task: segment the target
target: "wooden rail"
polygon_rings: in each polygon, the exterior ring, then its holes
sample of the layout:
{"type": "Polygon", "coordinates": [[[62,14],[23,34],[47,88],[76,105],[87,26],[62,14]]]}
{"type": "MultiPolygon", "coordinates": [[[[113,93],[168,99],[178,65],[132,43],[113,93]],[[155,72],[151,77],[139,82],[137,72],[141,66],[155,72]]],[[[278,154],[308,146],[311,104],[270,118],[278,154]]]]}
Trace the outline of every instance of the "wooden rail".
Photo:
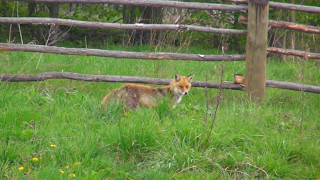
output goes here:
{"type": "Polygon", "coordinates": [[[285,49],[272,47],[268,47],[267,49],[268,53],[273,53],[285,55],[290,55],[302,57],[305,57],[309,59],[319,59],[320,61],[320,53],[311,53],[304,51],[297,50],[285,49]]]}
{"type": "MultiPolygon", "coordinates": [[[[141,83],[150,84],[163,85],[167,85],[172,81],[169,79],[161,79],[144,77],[128,76],[101,75],[92,75],[75,73],[65,72],[48,72],[46,73],[34,74],[30,75],[18,74],[14,75],[6,74],[0,74],[0,81],[17,82],[42,81],[50,79],[66,79],[86,81],[93,82],[110,82],[131,83],[141,83]]],[[[207,82],[199,81],[192,82],[192,86],[197,87],[219,88],[220,83],[207,82]]],[[[243,86],[229,82],[226,82],[222,84],[222,88],[227,89],[241,90],[243,86]]]]}
{"type": "Polygon", "coordinates": [[[17,51],[30,52],[51,53],[55,54],[74,55],[96,56],[105,57],[124,58],[135,59],[158,60],[181,60],[204,61],[245,61],[245,55],[209,55],[195,54],[173,53],[162,52],[160,53],[145,53],[139,52],[117,51],[105,50],[95,49],[73,48],[56,47],[52,46],[34,45],[26,45],[16,44],[0,43],[0,50],[7,51],[17,51]]]}
{"type": "Polygon", "coordinates": [[[160,7],[167,7],[182,8],[193,9],[212,10],[216,10],[237,11],[247,11],[247,6],[229,5],[220,4],[208,3],[184,2],[176,1],[164,1],[142,0],[14,0],[16,1],[31,2],[52,3],[80,3],[84,4],[103,3],[117,4],[128,5],[139,6],[160,7]]]}
{"type": "MultiPolygon", "coordinates": [[[[272,27],[279,28],[289,29],[304,32],[311,33],[315,33],[320,34],[320,27],[307,25],[299,24],[290,22],[280,21],[268,20],[268,25],[272,27]]],[[[245,16],[240,16],[238,20],[240,23],[247,24],[248,18],[244,17],[245,16]]]]}
{"type": "MultiPolygon", "coordinates": [[[[271,8],[282,9],[288,10],[299,11],[313,13],[320,13],[320,7],[311,6],[301,5],[285,3],[274,2],[270,1],[269,4],[269,5],[271,8]]],[[[240,4],[246,4],[248,3],[247,0],[224,0],[222,1],[229,2],[240,4]]]]}
{"type": "MultiPolygon", "coordinates": [[[[195,54],[173,53],[164,53],[166,52],[158,53],[143,53],[139,52],[117,51],[103,50],[95,49],[73,48],[68,48],[51,46],[35,45],[26,45],[16,44],[0,43],[0,51],[16,51],[31,52],[48,53],[70,55],[76,55],[97,56],[104,57],[125,58],[136,59],[159,60],[182,60],[205,61],[245,61],[245,55],[207,55],[195,54]]],[[[306,57],[310,59],[320,59],[320,53],[312,53],[304,51],[296,50],[284,49],[280,48],[268,47],[267,49],[268,53],[272,53],[286,55],[290,55],[302,57],[306,57]]]]}
{"type": "MultiPolygon", "coordinates": [[[[131,76],[125,76],[103,75],[95,75],[83,74],[67,72],[46,72],[48,73],[31,74],[33,75],[17,74],[13,75],[9,74],[0,74],[0,81],[15,82],[23,82],[38,81],[42,81],[52,79],[65,79],[86,81],[93,82],[105,82],[136,83],[140,83],[162,85],[167,85],[172,81],[169,79],[163,79],[143,77],[131,76]]],[[[304,85],[296,83],[267,80],[266,85],[267,87],[285,89],[299,91],[303,90],[307,92],[320,94],[320,87],[316,86],[308,85],[304,85]]],[[[222,84],[213,82],[197,81],[193,81],[192,84],[193,87],[198,87],[219,88],[220,86],[224,89],[243,90],[243,85],[237,84],[230,82],[223,82],[222,84]]]]}
{"type": "MultiPolygon", "coordinates": [[[[182,2],[176,1],[161,1],[139,0],[84,0],[14,0],[16,1],[31,2],[54,3],[81,3],[85,4],[100,3],[122,4],[125,5],[146,6],[157,7],[170,7],[181,8],[194,9],[211,10],[215,10],[238,11],[247,11],[247,6],[231,5],[218,4],[208,3],[182,2]]],[[[320,7],[309,6],[293,4],[273,2],[271,0],[269,4],[271,8],[291,10],[296,11],[300,11],[312,13],[320,13],[320,7]]],[[[241,4],[247,4],[247,0],[222,0],[226,2],[231,2],[241,4]]]]}
{"type": "Polygon", "coordinates": [[[239,34],[246,34],[247,30],[225,29],[215,28],[190,25],[170,24],[129,24],[111,23],[93,22],[74,20],[67,19],[51,18],[40,18],[28,17],[24,18],[4,17],[0,17],[0,23],[7,24],[41,24],[50,25],[55,24],[53,25],[73,26],[93,28],[106,29],[121,29],[144,30],[164,30],[187,31],[195,31],[212,33],[239,34]]]}

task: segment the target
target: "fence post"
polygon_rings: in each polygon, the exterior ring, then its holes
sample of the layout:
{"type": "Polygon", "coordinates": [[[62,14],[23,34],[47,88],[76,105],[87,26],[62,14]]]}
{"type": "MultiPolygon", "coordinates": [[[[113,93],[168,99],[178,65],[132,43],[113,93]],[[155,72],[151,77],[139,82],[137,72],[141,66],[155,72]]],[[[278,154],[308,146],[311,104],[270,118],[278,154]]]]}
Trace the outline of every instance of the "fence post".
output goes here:
{"type": "Polygon", "coordinates": [[[246,49],[246,73],[245,92],[252,100],[256,102],[263,101],[265,97],[266,81],[266,66],[267,44],[268,18],[269,12],[269,0],[248,0],[248,17],[246,49]]]}

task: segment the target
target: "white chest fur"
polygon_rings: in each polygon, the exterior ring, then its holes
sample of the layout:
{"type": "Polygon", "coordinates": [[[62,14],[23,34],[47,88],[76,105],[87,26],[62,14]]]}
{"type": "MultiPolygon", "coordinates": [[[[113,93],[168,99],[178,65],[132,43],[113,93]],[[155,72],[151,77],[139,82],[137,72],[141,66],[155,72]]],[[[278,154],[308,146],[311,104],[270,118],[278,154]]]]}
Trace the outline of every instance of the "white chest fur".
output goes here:
{"type": "Polygon", "coordinates": [[[180,103],[182,99],[183,95],[179,95],[181,96],[178,96],[176,100],[176,104],[180,103]]]}
{"type": "Polygon", "coordinates": [[[179,95],[181,96],[176,96],[175,103],[172,108],[175,108],[177,104],[181,102],[183,95],[179,95]]]}

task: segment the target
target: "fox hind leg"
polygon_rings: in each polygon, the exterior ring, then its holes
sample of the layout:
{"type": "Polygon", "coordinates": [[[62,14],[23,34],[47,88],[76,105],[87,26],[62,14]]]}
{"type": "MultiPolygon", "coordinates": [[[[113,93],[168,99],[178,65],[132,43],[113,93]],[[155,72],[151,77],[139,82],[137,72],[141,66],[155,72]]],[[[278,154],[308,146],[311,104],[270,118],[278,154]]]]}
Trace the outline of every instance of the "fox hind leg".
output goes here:
{"type": "Polygon", "coordinates": [[[128,108],[132,110],[136,110],[136,108],[137,108],[139,104],[138,102],[139,102],[138,98],[135,94],[129,93],[127,92],[123,97],[124,104],[128,107],[126,108],[128,108]]]}

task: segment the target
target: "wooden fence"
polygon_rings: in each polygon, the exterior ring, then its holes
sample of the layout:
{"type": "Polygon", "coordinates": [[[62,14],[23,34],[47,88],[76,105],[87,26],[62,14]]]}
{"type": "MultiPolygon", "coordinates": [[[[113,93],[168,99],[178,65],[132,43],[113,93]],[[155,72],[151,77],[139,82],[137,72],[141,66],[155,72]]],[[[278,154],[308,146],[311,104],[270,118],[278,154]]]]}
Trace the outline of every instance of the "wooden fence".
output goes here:
{"type": "MultiPolygon", "coordinates": [[[[91,49],[54,47],[52,46],[27,45],[4,43],[0,43],[0,50],[5,51],[21,51],[59,54],[96,56],[137,59],[156,60],[182,60],[205,61],[246,61],[246,82],[245,86],[228,82],[221,83],[205,82],[193,82],[193,86],[198,87],[221,88],[230,89],[241,90],[245,89],[246,93],[255,101],[263,101],[265,94],[265,86],[269,87],[296,90],[316,93],[320,93],[320,87],[299,84],[295,83],[266,80],[265,76],[266,72],[266,60],[267,52],[288,55],[298,56],[311,59],[320,59],[320,53],[312,53],[304,51],[267,47],[267,36],[268,26],[276,28],[284,28],[309,33],[320,33],[320,28],[318,27],[286,22],[269,20],[268,17],[269,7],[314,13],[320,13],[320,7],[316,7],[272,2],[268,0],[223,0],[230,2],[248,5],[231,5],[207,3],[197,3],[170,1],[126,0],[17,0],[16,1],[53,3],[107,3],[127,5],[159,7],[168,7],[194,9],[213,10],[238,11],[248,12],[248,18],[241,16],[239,22],[247,24],[248,31],[243,30],[215,28],[190,25],[156,24],[129,24],[90,22],[53,18],[32,18],[28,17],[22,18],[4,17],[0,17],[0,23],[7,24],[38,24],[72,26],[106,29],[154,30],[193,31],[228,34],[247,35],[246,55],[213,55],[170,53],[148,53],[91,49]]],[[[169,80],[140,77],[112,76],[104,75],[90,75],[71,73],[64,73],[52,72],[33,75],[20,75],[0,74],[0,81],[18,82],[23,81],[40,81],[48,79],[68,79],[88,81],[125,82],[132,82],[158,84],[168,84],[169,80]]]]}
{"type": "MultiPolygon", "coordinates": [[[[143,83],[161,85],[167,85],[172,81],[169,79],[163,79],[142,77],[128,76],[101,75],[92,75],[75,73],[65,72],[48,72],[44,73],[29,75],[8,75],[0,74],[0,78],[4,81],[13,82],[23,82],[38,81],[42,81],[50,79],[63,79],[78,80],[92,82],[118,82],[143,83]]],[[[320,93],[320,87],[308,85],[303,85],[295,83],[266,80],[266,86],[269,87],[274,88],[287,89],[299,91],[303,90],[306,92],[316,93],[320,93]]],[[[244,86],[240,84],[235,84],[232,82],[227,82],[219,83],[199,81],[193,81],[192,84],[195,87],[200,87],[217,88],[239,90],[243,90],[244,86]]]]}

